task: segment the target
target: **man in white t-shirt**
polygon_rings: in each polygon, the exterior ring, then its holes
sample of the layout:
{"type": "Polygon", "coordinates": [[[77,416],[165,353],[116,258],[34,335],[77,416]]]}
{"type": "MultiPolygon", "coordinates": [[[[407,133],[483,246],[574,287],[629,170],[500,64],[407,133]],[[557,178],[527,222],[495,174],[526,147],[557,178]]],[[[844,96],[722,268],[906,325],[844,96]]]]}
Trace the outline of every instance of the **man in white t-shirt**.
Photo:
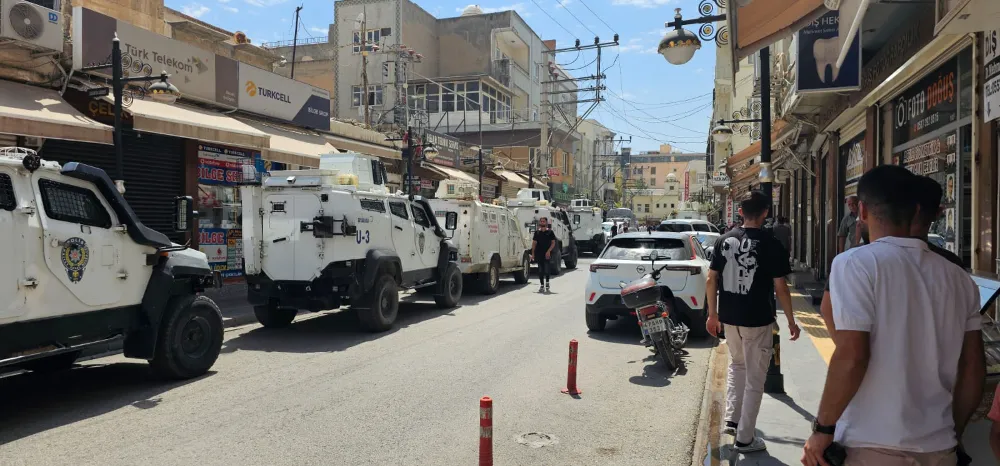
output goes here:
{"type": "Polygon", "coordinates": [[[859,182],[860,216],[866,223],[872,244],[846,251],[834,258],[830,285],[837,344],[829,366],[826,384],[811,435],[804,449],[803,466],[827,465],[822,454],[835,439],[847,448],[846,466],[878,465],[952,466],[957,464],[956,447],[967,423],[980,402],[985,376],[978,288],[963,269],[929,250],[926,241],[909,237],[912,219],[917,210],[913,174],[900,166],[884,165],[867,172],[859,182]]]}

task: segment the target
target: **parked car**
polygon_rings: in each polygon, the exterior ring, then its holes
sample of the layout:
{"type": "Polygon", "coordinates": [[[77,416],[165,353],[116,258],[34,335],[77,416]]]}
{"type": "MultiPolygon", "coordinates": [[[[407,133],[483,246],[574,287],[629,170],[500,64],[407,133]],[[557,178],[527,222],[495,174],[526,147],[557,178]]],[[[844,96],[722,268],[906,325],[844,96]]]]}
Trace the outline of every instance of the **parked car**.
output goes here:
{"type": "Polygon", "coordinates": [[[683,232],[687,231],[706,232],[721,233],[715,225],[705,220],[695,219],[670,219],[663,220],[657,228],[658,231],[671,232],[683,232]]]}
{"type": "Polygon", "coordinates": [[[683,233],[653,232],[649,233],[626,233],[615,236],[601,254],[590,266],[590,272],[585,290],[585,315],[588,328],[593,331],[603,331],[607,321],[630,315],[630,310],[622,303],[620,283],[632,281],[648,273],[653,265],[648,258],[654,250],[660,258],[655,263],[658,267],[665,262],[670,265],[660,276],[658,283],[669,288],[674,297],[673,310],[680,314],[680,320],[690,328],[693,336],[701,337],[706,335],[706,279],[709,268],[709,262],[701,246],[694,235],[683,233]]]}
{"type": "Polygon", "coordinates": [[[715,243],[721,235],[720,233],[706,232],[699,232],[695,234],[698,241],[705,250],[706,258],[711,261],[714,250],[715,243]]]}

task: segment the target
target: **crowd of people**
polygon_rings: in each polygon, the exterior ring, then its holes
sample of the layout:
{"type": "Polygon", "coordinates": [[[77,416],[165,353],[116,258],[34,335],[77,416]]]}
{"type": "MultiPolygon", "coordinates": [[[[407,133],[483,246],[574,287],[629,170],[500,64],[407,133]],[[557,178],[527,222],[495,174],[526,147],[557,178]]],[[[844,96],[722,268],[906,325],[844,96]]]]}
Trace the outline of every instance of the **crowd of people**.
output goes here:
{"type": "MultiPolygon", "coordinates": [[[[835,344],[822,396],[801,460],[804,466],[892,466],[896,465],[941,466],[963,465],[972,462],[959,445],[966,427],[981,400],[986,377],[978,288],[956,255],[927,242],[928,231],[941,212],[942,187],[935,180],[914,174],[900,166],[886,165],[869,170],[858,182],[856,194],[847,199],[848,212],[838,229],[838,254],[834,259],[820,313],[835,344]]],[[[708,278],[708,331],[714,335],[724,328],[730,354],[725,422],[726,432],[735,436],[735,450],[745,453],[767,449],[755,429],[772,349],[771,336],[776,324],[774,299],[781,303],[792,341],[799,337],[785,276],[791,272],[788,254],[792,233],[784,218],[768,230],[764,228],[771,202],[765,194],[756,191],[740,205],[741,220],[718,239],[708,278]]],[[[995,421],[990,443],[1000,460],[1000,405],[995,404],[989,416],[995,421]]]]}

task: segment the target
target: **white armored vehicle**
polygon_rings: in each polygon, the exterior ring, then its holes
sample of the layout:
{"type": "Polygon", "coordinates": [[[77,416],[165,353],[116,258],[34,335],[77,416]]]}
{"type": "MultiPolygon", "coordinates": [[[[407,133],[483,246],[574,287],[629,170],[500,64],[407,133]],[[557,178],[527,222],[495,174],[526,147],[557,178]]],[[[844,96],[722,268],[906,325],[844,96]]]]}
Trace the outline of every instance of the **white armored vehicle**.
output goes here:
{"type": "MultiPolygon", "coordinates": [[[[530,246],[530,238],[534,233],[539,218],[547,218],[550,226],[557,240],[557,244],[551,257],[551,271],[556,274],[561,273],[563,262],[568,269],[576,268],[578,257],[578,251],[574,237],[572,226],[565,211],[552,206],[549,190],[533,188],[521,188],[515,199],[508,200],[508,206],[515,214],[521,227],[529,234],[529,248],[530,246]]],[[[545,259],[536,257],[536,261],[545,259]]]]}
{"type": "Polygon", "coordinates": [[[606,238],[603,229],[603,210],[588,199],[573,199],[567,212],[573,226],[573,234],[579,251],[588,251],[596,256],[602,252],[606,243],[606,238]]]}
{"type": "Polygon", "coordinates": [[[476,185],[450,180],[440,182],[435,198],[428,201],[439,221],[444,221],[449,213],[455,213],[459,219],[452,240],[458,251],[459,267],[465,278],[475,280],[480,293],[495,294],[498,290],[500,274],[513,274],[514,282],[521,284],[527,283],[530,268],[529,239],[527,230],[519,226],[517,218],[507,207],[484,203],[477,200],[478,194],[476,185]]]}
{"type": "MultiPolygon", "coordinates": [[[[198,293],[221,282],[211,270],[205,253],[174,244],[165,235],[144,226],[104,170],[73,162],[61,167],[58,163],[42,161],[34,151],[18,148],[0,149],[0,235],[6,245],[0,252],[0,366],[42,371],[69,368],[83,352],[121,343],[125,357],[148,360],[156,373],[171,378],[192,378],[203,374],[211,368],[220,353],[224,328],[220,310],[212,300],[198,293]]],[[[176,231],[188,231],[194,214],[190,197],[176,198],[176,231]]]]}
{"type": "MultiPolygon", "coordinates": [[[[248,287],[248,296],[259,322],[266,327],[282,327],[290,324],[299,310],[316,311],[337,309],[347,304],[356,312],[362,325],[371,331],[384,331],[392,327],[398,313],[400,288],[430,290],[439,306],[445,308],[456,306],[462,294],[462,275],[456,263],[457,251],[436,219],[430,206],[424,198],[389,194],[385,186],[387,175],[382,162],[354,152],[322,155],[319,169],[272,172],[257,179],[252,166],[244,167],[245,182],[241,192],[243,206],[244,266],[248,287]]],[[[457,215],[447,216],[447,229],[454,231],[457,215]]]]}

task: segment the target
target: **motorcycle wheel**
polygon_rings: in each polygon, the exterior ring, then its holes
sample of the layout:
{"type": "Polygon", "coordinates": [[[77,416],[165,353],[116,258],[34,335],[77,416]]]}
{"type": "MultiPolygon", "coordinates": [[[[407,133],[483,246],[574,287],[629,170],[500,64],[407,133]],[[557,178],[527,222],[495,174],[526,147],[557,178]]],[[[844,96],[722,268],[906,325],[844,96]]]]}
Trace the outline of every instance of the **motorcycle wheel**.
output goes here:
{"type": "Polygon", "coordinates": [[[668,338],[658,340],[654,340],[654,344],[661,359],[664,363],[668,371],[672,373],[678,368],[678,357],[668,338]]]}

